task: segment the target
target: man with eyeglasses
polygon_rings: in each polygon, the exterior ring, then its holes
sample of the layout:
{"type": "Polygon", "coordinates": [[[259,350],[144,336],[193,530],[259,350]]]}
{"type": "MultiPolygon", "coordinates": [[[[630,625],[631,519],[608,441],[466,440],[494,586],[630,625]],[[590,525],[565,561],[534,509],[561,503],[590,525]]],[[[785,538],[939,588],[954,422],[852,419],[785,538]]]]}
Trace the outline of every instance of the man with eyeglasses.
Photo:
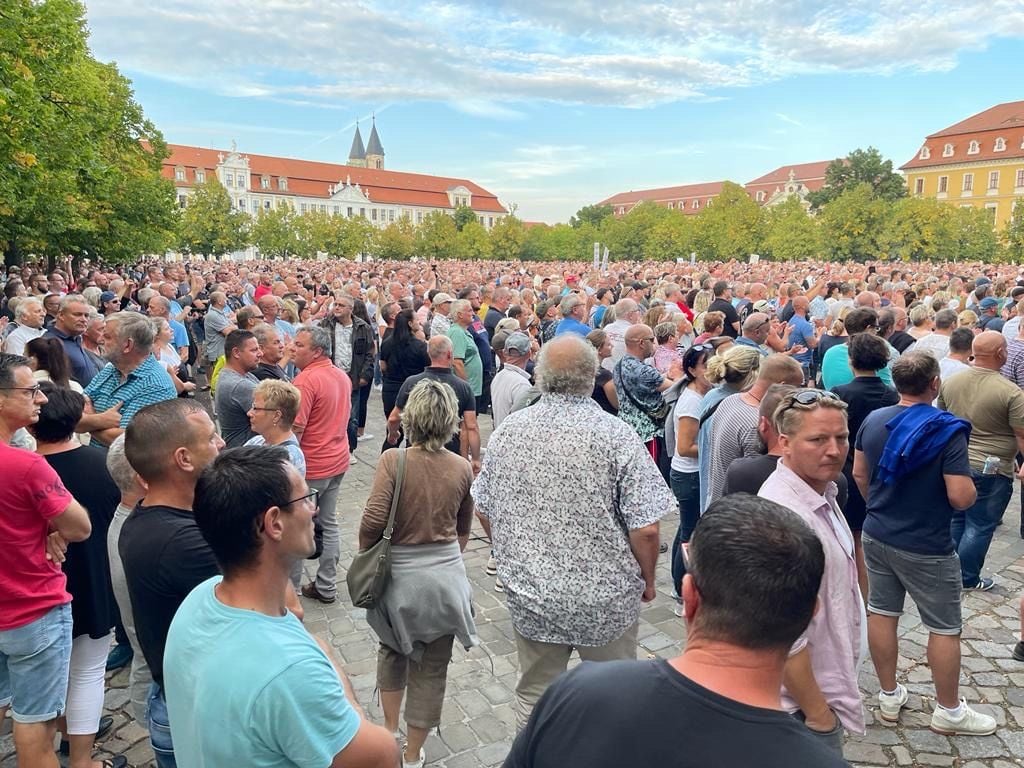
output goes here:
{"type": "Polygon", "coordinates": [[[92,533],[88,512],[67,492],[56,473],[41,456],[9,445],[16,431],[38,421],[41,406],[47,402],[25,357],[0,353],[0,461],[6,482],[0,483],[0,549],[4,554],[4,565],[0,572],[0,722],[12,711],[14,745],[19,765],[57,767],[53,746],[57,718],[65,711],[72,637],[71,601],[61,564],[66,543],[84,541],[92,533]]]}
{"type": "Polygon", "coordinates": [[[845,403],[836,394],[813,389],[799,389],[783,399],[773,415],[782,455],[776,469],[763,484],[758,495],[795,511],[816,533],[825,551],[825,569],[818,595],[819,608],[807,629],[792,647],[784,671],[783,706],[804,722],[810,732],[841,755],[844,728],[862,734],[865,730],[865,719],[858,684],[858,669],[867,619],[857,577],[854,538],[838,506],[836,481],[843,468],[849,446],[845,403]]]}
{"type": "Polygon", "coordinates": [[[350,683],[328,644],[314,637],[288,609],[292,567],[314,552],[314,521],[318,492],[311,490],[281,448],[249,446],[225,451],[203,470],[195,489],[195,521],[224,574],[201,582],[183,601],[169,630],[165,658],[168,709],[174,725],[175,751],[182,766],[245,765],[398,766],[397,742],[385,728],[369,723],[358,704],[350,683]]]}

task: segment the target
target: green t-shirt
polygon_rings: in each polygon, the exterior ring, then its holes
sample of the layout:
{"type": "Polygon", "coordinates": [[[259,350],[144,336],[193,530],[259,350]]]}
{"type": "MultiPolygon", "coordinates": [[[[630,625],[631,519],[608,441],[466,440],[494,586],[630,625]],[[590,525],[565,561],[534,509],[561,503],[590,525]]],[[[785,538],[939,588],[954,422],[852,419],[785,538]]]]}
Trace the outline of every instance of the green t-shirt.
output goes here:
{"type": "Polygon", "coordinates": [[[1017,444],[1013,427],[1024,428],[1024,391],[1001,375],[999,371],[983,368],[971,367],[941,383],[937,406],[971,422],[972,426],[968,444],[968,455],[973,470],[981,472],[987,456],[1000,457],[999,473],[1007,477],[1014,477],[1014,460],[1017,453],[1017,444]]]}
{"type": "Polygon", "coordinates": [[[479,397],[483,390],[483,364],[474,338],[468,331],[457,324],[453,323],[447,334],[453,345],[453,357],[457,360],[462,360],[468,377],[468,381],[472,389],[474,396],[479,397]]]}

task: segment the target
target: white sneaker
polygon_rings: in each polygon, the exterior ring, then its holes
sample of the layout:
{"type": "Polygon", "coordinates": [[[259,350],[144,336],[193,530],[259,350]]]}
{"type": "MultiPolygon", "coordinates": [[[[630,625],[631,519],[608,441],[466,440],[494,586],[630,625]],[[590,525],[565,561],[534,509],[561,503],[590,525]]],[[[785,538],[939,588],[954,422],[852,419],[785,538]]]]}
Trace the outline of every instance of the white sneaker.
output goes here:
{"type": "Polygon", "coordinates": [[[907,704],[908,698],[908,693],[906,688],[902,685],[898,683],[896,692],[893,694],[887,694],[881,691],[878,693],[878,700],[881,718],[888,722],[898,722],[900,710],[907,704]]]}
{"type": "Polygon", "coordinates": [[[358,464],[359,462],[353,452],[350,452],[350,464],[358,464]]]}
{"type": "Polygon", "coordinates": [[[503,593],[505,591],[503,583],[499,577],[495,579],[494,587],[495,591],[503,593]]]}
{"type": "Polygon", "coordinates": [[[954,719],[942,708],[937,705],[932,715],[930,727],[932,731],[946,735],[989,735],[994,734],[997,728],[997,722],[994,717],[974,710],[961,698],[961,704],[964,710],[960,718],[954,719]]]}
{"type": "Polygon", "coordinates": [[[497,565],[496,560],[492,554],[491,554],[485,568],[486,573],[491,576],[497,576],[497,565]]]}
{"type": "Polygon", "coordinates": [[[418,761],[409,761],[405,759],[405,754],[406,744],[402,751],[403,764],[405,768],[422,768],[425,762],[425,753],[423,749],[420,750],[418,761]]]}
{"type": "Polygon", "coordinates": [[[365,433],[367,434],[359,435],[358,437],[359,441],[369,440],[374,439],[374,435],[370,433],[365,433]]]}

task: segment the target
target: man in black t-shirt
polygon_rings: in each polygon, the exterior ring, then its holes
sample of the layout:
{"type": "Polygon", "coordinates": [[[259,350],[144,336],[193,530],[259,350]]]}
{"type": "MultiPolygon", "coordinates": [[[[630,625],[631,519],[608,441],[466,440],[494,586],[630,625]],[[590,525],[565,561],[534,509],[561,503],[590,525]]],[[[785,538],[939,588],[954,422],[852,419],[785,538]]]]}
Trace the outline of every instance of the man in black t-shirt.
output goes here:
{"type": "Polygon", "coordinates": [[[589,768],[672,765],[678,768],[739,768],[755,764],[762,768],[801,766],[837,768],[848,764],[816,739],[795,718],[781,710],[780,691],[787,651],[811,621],[824,568],[824,554],[819,539],[798,516],[776,503],[738,493],[713,503],[701,518],[690,541],[682,594],[687,622],[687,645],[682,655],[669,660],[584,663],[555,682],[541,698],[505,762],[505,768],[543,768],[585,764],[589,768]],[[735,668],[742,667],[749,673],[737,677],[735,668]]]}
{"type": "Polygon", "coordinates": [[[741,324],[739,315],[732,303],[732,289],[726,281],[717,281],[713,287],[714,299],[709,306],[707,312],[718,311],[725,315],[723,334],[735,339],[739,336],[741,324]]]}

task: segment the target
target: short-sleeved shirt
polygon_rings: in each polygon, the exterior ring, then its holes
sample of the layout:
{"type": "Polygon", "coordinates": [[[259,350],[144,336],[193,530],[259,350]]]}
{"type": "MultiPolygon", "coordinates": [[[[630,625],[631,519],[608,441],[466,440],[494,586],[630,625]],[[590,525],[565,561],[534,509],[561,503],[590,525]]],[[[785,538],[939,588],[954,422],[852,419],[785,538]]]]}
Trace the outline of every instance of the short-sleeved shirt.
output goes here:
{"type": "Polygon", "coordinates": [[[220,573],[213,554],[201,533],[190,510],[161,506],[143,506],[139,504],[124,523],[118,545],[123,565],[139,643],[155,681],[162,684],[164,651],[169,627],[176,612],[187,595],[200,583],[220,573]]]}
{"type": "Polygon", "coordinates": [[[26,450],[0,443],[0,460],[4,479],[0,485],[0,549],[3,553],[3,566],[0,570],[0,631],[18,628],[37,620],[54,607],[68,603],[72,599],[66,588],[66,577],[60,565],[46,559],[45,548],[50,521],[64,512],[73,499],[56,473],[41,456],[26,450]]]}
{"type": "Polygon", "coordinates": [[[491,400],[495,430],[513,409],[513,406],[524,393],[531,388],[529,373],[525,369],[507,363],[495,376],[491,384],[491,400]]]}
{"type": "Polygon", "coordinates": [[[221,578],[217,577],[202,582],[183,601],[169,630],[165,658],[165,685],[169,718],[174,724],[174,751],[177,762],[184,766],[246,766],[250,768],[325,768],[354,739],[361,720],[347,699],[342,684],[332,664],[302,623],[290,612],[278,617],[224,605],[214,591],[221,578]]]}
{"type": "Polygon", "coordinates": [[[789,341],[790,347],[797,346],[805,346],[805,351],[793,356],[801,365],[810,365],[813,354],[812,344],[808,341],[814,339],[815,335],[815,330],[813,325],[804,317],[794,314],[788,323],[791,329],[789,337],[789,341]]]}
{"type": "MultiPolygon", "coordinates": [[[[395,403],[396,407],[400,410],[404,409],[413,388],[422,380],[426,378],[448,384],[454,391],[458,404],[458,415],[461,423],[465,411],[476,412],[476,400],[470,385],[453,373],[451,369],[431,366],[426,368],[423,373],[407,378],[398,392],[395,403]]],[[[460,435],[457,431],[445,447],[454,453],[460,453],[460,435]]]]}
{"type": "Polygon", "coordinates": [[[474,396],[481,396],[483,389],[483,364],[479,349],[472,334],[457,324],[452,324],[447,334],[453,345],[453,359],[462,360],[474,396]]]}
{"type": "Polygon", "coordinates": [[[83,393],[90,398],[97,413],[107,410],[119,402],[122,402],[120,427],[124,429],[138,411],[149,405],[177,398],[177,392],[168,372],[151,354],[122,381],[120,371],[110,362],[98,373],[83,393]]]}
{"type": "Polygon", "coordinates": [[[307,479],[319,480],[333,477],[348,471],[350,456],[347,434],[347,425],[350,417],[352,384],[348,376],[324,357],[311,363],[299,373],[293,383],[300,390],[301,396],[299,413],[294,424],[302,430],[298,439],[307,463],[307,479]]]}
{"type": "Polygon", "coordinates": [[[870,483],[863,531],[873,539],[898,549],[925,555],[948,555],[954,548],[950,532],[950,522],[954,511],[948,500],[943,475],[972,475],[967,452],[967,440],[962,432],[957,434],[934,460],[889,485],[876,479],[876,471],[889,436],[886,423],[905,410],[907,406],[893,405],[876,410],[866,417],[856,437],[855,449],[863,452],[865,461],[870,470],[870,483]]]}
{"type": "Polygon", "coordinates": [[[100,370],[93,358],[88,355],[83,345],[81,336],[72,336],[65,333],[55,326],[47,330],[44,336],[56,338],[61,341],[71,365],[71,377],[83,387],[87,387],[100,370]]]}
{"type": "Polygon", "coordinates": [[[739,336],[739,332],[733,326],[741,321],[738,313],[730,301],[721,298],[717,298],[713,300],[706,311],[711,312],[715,311],[722,312],[725,316],[723,334],[735,339],[739,336]]]}
{"type": "Polygon", "coordinates": [[[632,355],[627,354],[614,366],[613,375],[619,403],[619,417],[633,428],[645,443],[664,433],[664,423],[656,420],[650,415],[663,406],[664,400],[659,388],[665,379],[657,369],[632,355]]]}
{"type": "Polygon", "coordinates": [[[707,504],[710,505],[724,494],[727,471],[731,463],[738,458],[753,456],[763,452],[763,443],[757,429],[759,418],[759,408],[746,403],[739,393],[726,398],[717,409],[711,422],[707,504]]]}
{"type": "Polygon", "coordinates": [[[628,425],[604,412],[590,396],[544,394],[536,404],[510,414],[491,437],[481,470],[471,490],[479,512],[490,519],[494,551],[516,632],[538,642],[601,646],[621,636],[638,618],[644,585],[640,568],[630,546],[628,532],[651,525],[678,506],[647,449],[628,425]]]}
{"type": "Polygon", "coordinates": [[[1014,459],[1017,453],[1017,444],[1013,428],[1024,428],[1024,391],[1001,375],[999,371],[976,367],[972,367],[941,383],[938,399],[938,406],[972,423],[972,430],[968,443],[968,453],[972,469],[981,472],[987,456],[1000,457],[999,473],[1011,479],[1014,475],[1014,459]]]}
{"type": "MultiPolygon", "coordinates": [[[[681,392],[675,405],[673,415],[677,423],[681,418],[689,418],[698,423],[702,412],[702,403],[703,397],[695,391],[685,387],[681,392]]],[[[672,446],[673,454],[671,461],[671,469],[677,472],[690,473],[699,472],[699,459],[680,456],[676,450],[677,446],[672,446]]],[[[696,442],[696,429],[693,437],[696,442]]],[[[675,432],[678,436],[678,426],[675,432]]]]}
{"type": "Polygon", "coordinates": [[[422,373],[425,368],[431,364],[426,343],[420,339],[414,338],[409,339],[407,343],[398,345],[392,335],[383,341],[380,348],[380,360],[386,364],[387,371],[383,375],[384,386],[388,387],[391,391],[396,391],[406,379],[410,376],[422,373]]]}
{"type": "Polygon", "coordinates": [[[172,332],[172,343],[175,349],[189,346],[189,338],[187,330],[184,324],[173,319],[169,319],[168,324],[172,332]]]}
{"type": "Polygon", "coordinates": [[[227,316],[227,309],[218,309],[211,306],[205,315],[204,326],[206,345],[206,356],[208,360],[216,360],[224,354],[225,338],[223,331],[232,324],[227,316]]]}
{"type": "MultiPolygon", "coordinates": [[[[849,363],[849,348],[847,342],[830,347],[822,359],[821,374],[823,386],[828,389],[848,384],[855,378],[849,363]]],[[[892,354],[890,354],[890,363],[878,371],[878,376],[887,386],[892,387],[893,383],[890,366],[892,361],[892,354]]]]}
{"type": "Polygon", "coordinates": [[[253,402],[253,394],[259,381],[252,373],[240,374],[228,366],[224,366],[218,379],[215,397],[218,419],[221,429],[221,433],[227,448],[242,446],[254,436],[248,414],[253,402]]]}
{"type": "Polygon", "coordinates": [[[760,768],[789,768],[795,766],[838,768],[849,765],[787,712],[751,706],[725,697],[696,683],[675,670],[665,659],[641,661],[584,662],[551,684],[539,701],[526,727],[520,732],[505,763],[505,768],[561,768],[565,766],[587,766],[591,768],[619,768],[624,765],[684,768],[745,768],[755,764],[760,768]]]}
{"type": "MultiPolygon", "coordinates": [[[[275,447],[281,447],[286,449],[289,455],[289,460],[304,478],[305,477],[306,467],[305,457],[301,449],[297,438],[292,436],[275,447]]],[[[244,443],[248,446],[262,446],[267,445],[265,438],[261,435],[256,435],[244,443]]]]}

